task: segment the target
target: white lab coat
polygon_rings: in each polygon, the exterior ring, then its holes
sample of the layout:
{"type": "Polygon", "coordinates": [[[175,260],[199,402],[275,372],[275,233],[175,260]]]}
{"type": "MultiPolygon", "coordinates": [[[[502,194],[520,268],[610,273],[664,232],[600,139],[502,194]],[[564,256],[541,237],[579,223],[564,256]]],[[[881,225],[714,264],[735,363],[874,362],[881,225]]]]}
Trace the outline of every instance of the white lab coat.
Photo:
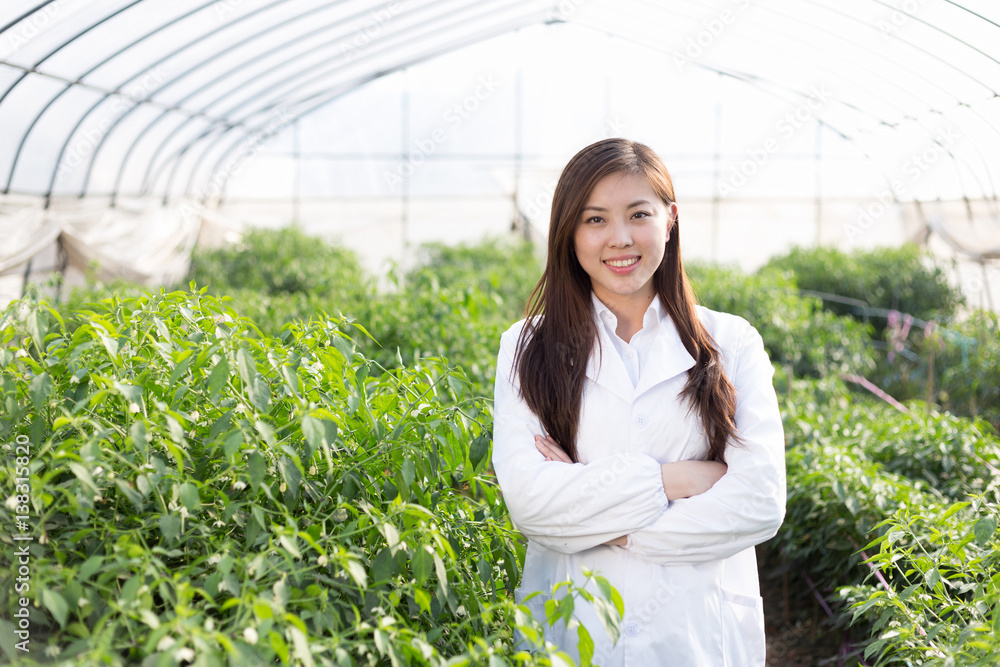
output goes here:
{"type": "MultiPolygon", "coordinates": [[[[578,598],[575,612],[595,642],[595,663],[608,667],[744,667],[765,665],[764,622],[753,546],[773,536],[783,520],[786,499],[783,431],[772,381],[773,370],[758,332],[742,318],[698,307],[698,315],[721,351],[725,370],[737,393],[736,425],[746,444],[726,448],[727,473],[707,492],[687,499],[667,500],[661,481],[660,464],[674,461],[706,458],[708,446],[698,413],[678,396],[694,363],[667,314],[661,314],[659,333],[642,365],[637,386],[633,384],[604,327],[598,325],[600,347],[596,346],[588,364],[578,435],[578,463],[546,462],[534,445],[534,435],[544,433],[539,421],[520,398],[512,362],[523,320],[502,335],[496,378],[493,464],[513,522],[529,540],[522,579],[514,599],[519,602],[535,590],[542,593],[526,603],[544,625],[544,603],[553,584],[570,578],[582,585],[584,568],[601,572],[622,595],[625,605],[621,637],[614,647],[591,607],[578,598]],[[628,533],[628,547],[603,546],[604,542],[628,533]]],[[[547,631],[546,638],[576,658],[577,633],[559,624],[547,631]]]]}

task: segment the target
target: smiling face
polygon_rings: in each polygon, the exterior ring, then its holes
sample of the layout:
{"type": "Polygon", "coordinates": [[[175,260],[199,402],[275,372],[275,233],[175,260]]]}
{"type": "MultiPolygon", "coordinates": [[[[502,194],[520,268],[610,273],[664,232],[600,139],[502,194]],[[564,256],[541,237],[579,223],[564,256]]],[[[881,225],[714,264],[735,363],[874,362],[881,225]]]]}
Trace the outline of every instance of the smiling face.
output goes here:
{"type": "Polygon", "coordinates": [[[598,181],[587,199],[574,231],[574,250],[580,265],[590,277],[592,289],[597,297],[615,313],[644,313],[654,294],[652,279],[663,258],[670,227],[676,215],[676,203],[666,204],[641,174],[627,173],[612,173],[598,181]]]}

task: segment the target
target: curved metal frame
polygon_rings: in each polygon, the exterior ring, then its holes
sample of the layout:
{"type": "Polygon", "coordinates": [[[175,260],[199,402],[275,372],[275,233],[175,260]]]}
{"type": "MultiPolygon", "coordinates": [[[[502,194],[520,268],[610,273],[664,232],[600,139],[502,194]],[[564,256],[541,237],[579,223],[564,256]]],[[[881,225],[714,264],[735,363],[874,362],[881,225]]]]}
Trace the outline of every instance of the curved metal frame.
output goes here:
{"type": "MultiPolygon", "coordinates": [[[[171,132],[160,144],[154,152],[147,165],[143,181],[142,193],[148,192],[150,182],[156,180],[150,178],[157,159],[168,143],[188,122],[185,122],[171,132]]],[[[313,53],[304,53],[285,60],[258,73],[257,76],[264,76],[300,59],[313,56],[313,53]]],[[[228,98],[239,90],[241,83],[236,85],[219,95],[202,108],[206,110],[228,98]]],[[[323,32],[338,28],[355,19],[359,15],[354,15],[343,20],[339,19],[326,25],[318,31],[311,31],[312,33],[323,32]]],[[[284,84],[297,77],[308,74],[312,68],[308,64],[289,78],[284,78],[284,84]]],[[[244,102],[226,110],[223,115],[228,117],[251,102],[244,102]]],[[[236,73],[237,69],[231,69],[211,82],[215,83],[236,73]]],[[[143,135],[162,119],[162,115],[142,131],[143,135]]],[[[335,39],[342,39],[342,36],[352,34],[350,30],[339,34],[335,39]]],[[[284,44],[268,52],[273,53],[284,48],[288,44],[284,44]]],[[[191,96],[203,90],[199,87],[191,96]]],[[[225,123],[216,123],[216,125],[225,125],[225,123]]],[[[431,5],[423,5],[424,9],[431,5]]],[[[200,140],[201,136],[194,140],[200,140]]],[[[249,113],[246,117],[253,115],[249,113]]],[[[116,185],[121,181],[116,181],[116,185]]]]}
{"type": "MultiPolygon", "coordinates": [[[[255,116],[270,113],[289,104],[285,97],[324,79],[347,67],[339,63],[314,74],[312,68],[305,68],[289,79],[285,79],[287,83],[300,76],[309,76],[305,81],[294,86],[283,94],[277,96],[276,100],[268,103],[246,114],[243,118],[244,122],[255,116]]],[[[198,141],[217,129],[213,126],[207,129],[193,141],[184,146],[179,152],[175,152],[160,168],[160,173],[171,160],[176,157],[172,171],[164,190],[165,194],[169,194],[180,160],[188,150],[192,149],[198,141]]],[[[487,11],[482,11],[472,17],[458,21],[451,27],[460,26],[500,10],[507,9],[526,0],[514,0],[513,5],[508,5],[487,11]]],[[[402,44],[422,41],[425,36],[434,34],[435,21],[431,19],[421,23],[420,27],[427,25],[430,29],[426,34],[408,38],[403,40],[402,44]]],[[[362,60],[373,58],[389,50],[393,47],[384,46],[379,52],[369,49],[349,65],[353,65],[362,60]]],[[[510,3],[512,0],[481,0],[475,6],[465,5],[481,11],[483,6],[498,2],[510,3]]],[[[228,109],[227,114],[243,109],[249,102],[244,102],[228,109]]],[[[297,100],[290,103],[292,105],[308,102],[314,96],[310,96],[302,100],[297,100]]],[[[395,71],[403,67],[396,65],[381,71],[395,71]]],[[[368,74],[357,78],[367,82],[372,80],[368,74]]],[[[491,36],[501,33],[493,29],[486,32],[491,36]]],[[[206,147],[205,155],[217,141],[206,147]]],[[[448,51],[437,48],[435,52],[444,53],[448,51]]],[[[155,174],[151,182],[155,182],[160,177],[155,174]]],[[[333,88],[339,90],[342,84],[336,84],[333,88]]],[[[247,134],[252,135],[259,131],[259,128],[247,134]]],[[[537,18],[532,16],[530,22],[537,22],[537,18]]],[[[227,134],[231,128],[226,128],[222,135],[227,134]]],[[[314,95],[322,95],[326,91],[320,91],[314,95]]],[[[524,25],[520,21],[516,25],[524,25]]],[[[401,46],[396,43],[395,47],[401,46]]]]}
{"type": "MultiPolygon", "coordinates": [[[[795,35],[791,35],[786,33],[781,34],[782,39],[775,42],[761,39],[755,39],[762,47],[776,50],[780,53],[787,53],[788,56],[792,56],[792,52],[785,48],[784,44],[788,41],[803,43],[803,40],[795,35]]],[[[907,114],[905,110],[898,107],[894,102],[884,99],[882,101],[886,106],[897,109],[902,117],[911,119],[916,121],[921,128],[925,130],[930,138],[934,139],[934,134],[931,128],[927,127],[922,118],[915,118],[907,114]]],[[[903,88],[897,84],[889,77],[880,75],[880,79],[887,85],[892,86],[911,95],[929,108],[932,108],[930,104],[913,93],[903,88]]],[[[844,102],[839,103],[872,118],[883,124],[895,129],[895,125],[877,117],[865,110],[844,102]]],[[[950,148],[944,147],[946,154],[956,162],[965,165],[974,176],[976,172],[967,161],[954,155],[950,148]]],[[[990,176],[989,164],[985,156],[975,143],[972,147],[973,151],[979,156],[988,177],[990,176]]],[[[816,26],[805,21],[794,15],[785,15],[786,19],[794,23],[816,29],[816,26]]],[[[870,51],[870,47],[861,42],[844,38],[845,40],[859,49],[870,51]]],[[[652,3],[648,0],[630,0],[647,8],[654,7],[663,8],[652,3]]],[[[861,89],[873,99],[879,99],[881,95],[865,87],[861,89]]],[[[996,199],[997,195],[996,184],[992,183],[992,178],[989,178],[989,182],[993,187],[993,198],[996,199]]],[[[764,6],[759,6],[757,10],[772,13],[777,13],[764,6]]],[[[989,189],[982,184],[977,177],[977,181],[982,192],[986,193],[989,189]]],[[[992,128],[1000,139],[1000,125],[992,128]]],[[[915,70],[897,63],[900,68],[908,70],[915,74],[915,70]]],[[[843,17],[858,20],[853,17],[838,11],[843,17]]],[[[853,138],[844,136],[852,143],[856,143],[853,138]]],[[[829,122],[823,122],[826,126],[830,127],[829,122]]],[[[830,71],[829,67],[823,67],[824,70],[830,71]]],[[[831,56],[836,56],[840,54],[831,54],[831,56]]],[[[935,82],[935,86],[939,87],[935,82]]],[[[961,104],[960,100],[957,104],[961,104]]],[[[974,111],[977,115],[981,115],[974,111]]],[[[826,50],[821,47],[821,50],[826,50]]]]}
{"type": "MultiPolygon", "coordinates": [[[[464,1],[458,11],[472,13],[472,17],[449,24],[447,30],[474,29],[474,37],[462,35],[443,45],[434,42],[434,29],[448,22],[442,11],[381,39],[349,62],[318,67],[314,50],[295,54],[276,63],[274,59],[303,39],[327,34],[395,3],[376,3],[317,27],[307,22],[300,34],[212,77],[171,105],[157,102],[154,97],[231,53],[298,21],[351,0],[332,0],[298,12],[208,54],[197,63],[146,94],[116,118],[91,151],[79,195],[86,196],[95,164],[110,137],[136,109],[152,107],[162,110],[131,137],[114,182],[112,200],[120,196],[124,175],[138,145],[165,119],[181,117],[178,123],[160,140],[143,166],[142,191],[154,193],[162,180],[164,202],[171,197],[183,162],[193,154],[182,193],[192,194],[208,160],[221,149],[207,177],[214,178],[222,164],[250,138],[261,132],[274,119],[261,117],[276,109],[289,108],[288,121],[311,113],[358,86],[487,37],[551,19],[551,13],[527,8],[542,5],[538,0],[511,0],[496,13],[527,7],[523,14],[499,26],[475,26],[491,14],[482,8],[502,0],[464,1]],[[258,76],[272,75],[290,69],[278,85],[239,101],[240,84],[229,86],[251,71],[258,76]],[[340,81],[341,72],[366,60],[380,58],[414,45],[404,58],[340,81]],[[186,102],[225,83],[229,87],[195,110],[184,107],[186,102]],[[167,151],[196,119],[206,121],[206,126],[167,151]],[[211,114],[210,109],[232,99],[235,104],[211,114]],[[236,140],[223,147],[236,134],[236,140]]],[[[111,89],[86,83],[85,79],[99,68],[170,27],[216,4],[210,0],[166,21],[114,50],[72,80],[45,73],[41,67],[62,49],[145,0],[133,0],[84,26],[27,68],[0,61],[1,65],[23,70],[0,95],[0,106],[32,74],[50,77],[66,85],[39,109],[21,133],[2,192],[10,192],[20,159],[31,134],[40,127],[44,116],[71,88],[79,87],[100,92],[100,99],[83,112],[61,142],[44,197],[52,197],[60,166],[72,141],[89,117],[113,96],[123,96],[122,90],[158,65],[253,17],[286,6],[294,12],[294,0],[276,0],[190,39],[111,89]]],[[[993,64],[1000,65],[1000,51],[994,55],[956,34],[883,0],[869,0],[938,33],[993,64]]],[[[998,87],[916,42],[894,33],[888,37],[943,65],[998,99],[998,87]]],[[[974,177],[983,194],[997,201],[997,191],[989,161],[978,144],[972,145],[978,167],[946,150],[958,168],[960,164],[974,177]]],[[[743,72],[694,62],[698,66],[761,88],[767,95],[782,89],[800,96],[805,92],[743,72]]],[[[1000,138],[1000,124],[986,117],[966,99],[947,90],[946,82],[933,81],[929,85],[956,100],[955,104],[966,109],[1000,138]]],[[[871,24],[819,0],[807,0],[806,4],[871,28],[871,24]]],[[[45,0],[1,28],[1,35],[57,0],[45,0]]],[[[892,128],[895,124],[850,99],[840,103],[892,128]]],[[[999,23],[953,0],[944,2],[997,29],[999,23]]],[[[922,120],[894,102],[883,98],[880,102],[929,131],[922,120]]],[[[913,66],[880,52],[877,57],[897,68],[917,74],[913,66]]],[[[768,47],[788,51],[787,43],[803,41],[780,30],[785,43],[766,42],[768,47]]],[[[837,34],[837,38],[856,49],[872,49],[849,35],[837,34]]],[[[919,94],[907,90],[926,112],[941,112],[919,94]]],[[[435,3],[426,3],[398,15],[409,17],[435,8],[435,3]]],[[[822,123],[856,145],[864,153],[847,129],[822,123]]],[[[789,12],[780,15],[801,25],[816,26],[789,12]]],[[[335,45],[355,31],[346,30],[331,38],[335,45]]],[[[887,87],[901,88],[889,76],[881,76],[887,87]]],[[[860,91],[877,100],[880,93],[860,87],[860,91]]],[[[656,5],[657,9],[679,13],[676,9],[656,5]]],[[[632,36],[603,29],[626,39],[632,36]]],[[[632,0],[651,9],[646,0],[632,0]]]]}

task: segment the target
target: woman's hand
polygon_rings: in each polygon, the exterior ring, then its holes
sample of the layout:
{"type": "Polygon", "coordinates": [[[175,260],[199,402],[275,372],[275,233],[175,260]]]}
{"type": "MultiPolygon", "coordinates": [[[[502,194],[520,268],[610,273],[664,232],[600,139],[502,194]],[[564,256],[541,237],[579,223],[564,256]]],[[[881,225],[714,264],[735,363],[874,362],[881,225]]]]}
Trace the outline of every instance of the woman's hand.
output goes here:
{"type": "Polygon", "coordinates": [[[539,435],[535,435],[535,445],[539,452],[542,453],[546,461],[558,461],[568,463],[573,463],[566,453],[562,449],[551,437],[539,435]]]}
{"type": "Polygon", "coordinates": [[[714,461],[684,460],[661,465],[661,473],[664,489],[668,499],[673,500],[699,495],[709,490],[727,472],[728,468],[726,464],[714,461]]]}

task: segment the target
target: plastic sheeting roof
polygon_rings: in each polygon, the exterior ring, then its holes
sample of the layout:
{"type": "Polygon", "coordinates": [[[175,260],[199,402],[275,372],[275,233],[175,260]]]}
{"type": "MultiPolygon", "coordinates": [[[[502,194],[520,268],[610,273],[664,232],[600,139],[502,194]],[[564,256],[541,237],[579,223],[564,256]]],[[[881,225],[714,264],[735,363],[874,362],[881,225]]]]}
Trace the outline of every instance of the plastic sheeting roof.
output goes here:
{"type": "Polygon", "coordinates": [[[935,145],[952,160],[967,197],[996,201],[1000,164],[1000,5],[993,0],[719,0],[715,2],[628,0],[394,0],[386,3],[361,0],[95,0],[5,1],[0,10],[0,192],[51,195],[137,195],[180,196],[209,192],[226,165],[253,151],[262,140],[298,118],[375,79],[456,49],[534,24],[557,22],[606,33],[673,57],[678,63],[736,79],[794,105],[816,99],[818,80],[830,85],[835,100],[815,111],[818,121],[873,156],[886,132],[912,138],[912,146],[935,145]],[[952,136],[974,138],[958,145],[952,136]]]}

